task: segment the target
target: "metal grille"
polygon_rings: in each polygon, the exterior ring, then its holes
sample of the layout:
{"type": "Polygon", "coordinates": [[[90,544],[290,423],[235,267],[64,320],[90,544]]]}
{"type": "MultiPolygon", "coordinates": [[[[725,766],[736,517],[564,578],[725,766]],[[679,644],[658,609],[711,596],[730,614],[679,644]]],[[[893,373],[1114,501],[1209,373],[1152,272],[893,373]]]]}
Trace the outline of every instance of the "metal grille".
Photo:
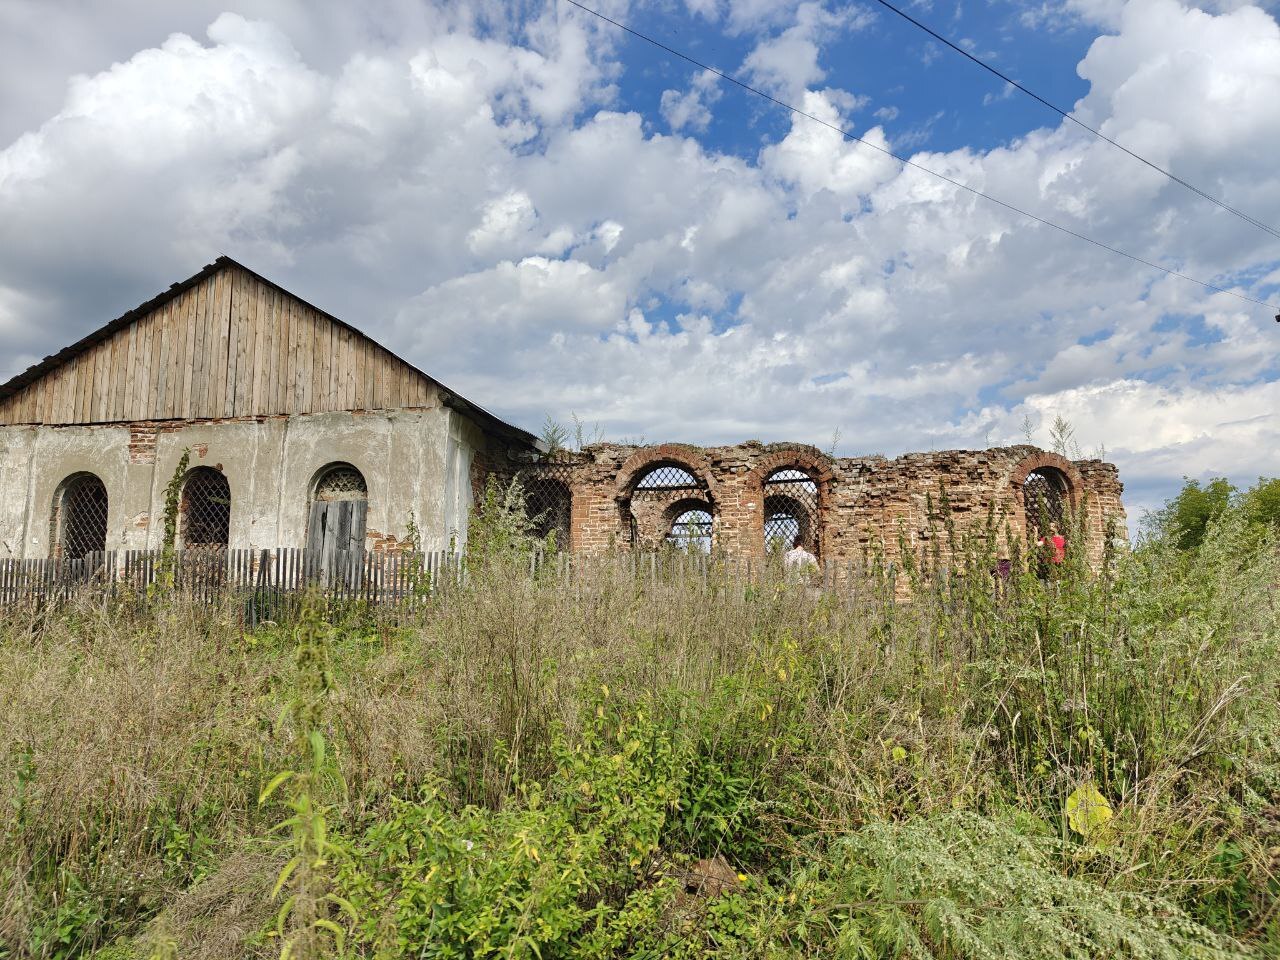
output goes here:
{"type": "Polygon", "coordinates": [[[640,478],[636,485],[634,496],[642,498],[665,499],[673,492],[685,493],[702,489],[701,485],[695,476],[686,469],[670,465],[664,465],[655,468],[640,478]]]}
{"type": "Polygon", "coordinates": [[[366,482],[359,470],[349,464],[338,464],[326,470],[319,479],[316,485],[314,500],[320,502],[367,500],[368,494],[366,482]]]}
{"type": "Polygon", "coordinates": [[[58,532],[57,555],[64,559],[78,560],[91,553],[105,551],[108,505],[108,496],[102,481],[92,474],[85,474],[73,478],[66,482],[57,505],[56,528],[58,532]]]}
{"type": "Polygon", "coordinates": [[[1027,475],[1022,487],[1023,503],[1026,517],[1028,534],[1037,540],[1051,535],[1055,527],[1061,532],[1064,520],[1069,488],[1065,476],[1059,471],[1052,468],[1036,469],[1027,475]]]}
{"type": "Polygon", "coordinates": [[[672,522],[667,541],[678,549],[693,553],[710,553],[712,544],[713,522],[712,516],[707,510],[699,508],[682,511],[672,522]]]}
{"type": "Polygon", "coordinates": [[[229,542],[231,500],[228,479],[219,471],[204,466],[191,471],[184,486],[181,505],[182,527],[182,542],[185,547],[227,546],[229,542]]]}
{"type": "Polygon", "coordinates": [[[573,467],[567,464],[550,464],[522,471],[519,476],[523,489],[526,514],[532,525],[531,533],[544,541],[553,536],[556,549],[563,550],[568,549],[570,541],[573,467]]]}
{"type": "Polygon", "coordinates": [[[816,553],[817,545],[815,536],[818,507],[817,485],[808,475],[794,468],[785,468],[771,473],[764,483],[764,535],[767,552],[785,551],[798,544],[816,553]]]}

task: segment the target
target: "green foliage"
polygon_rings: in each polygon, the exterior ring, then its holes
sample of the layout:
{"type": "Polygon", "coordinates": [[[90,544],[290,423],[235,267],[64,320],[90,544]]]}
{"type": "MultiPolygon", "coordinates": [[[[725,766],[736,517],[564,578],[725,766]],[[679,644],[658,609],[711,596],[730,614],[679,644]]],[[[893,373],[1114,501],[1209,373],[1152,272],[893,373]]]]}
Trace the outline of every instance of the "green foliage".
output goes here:
{"type": "Polygon", "coordinates": [[[1269,527],[1274,530],[1280,529],[1280,478],[1259,478],[1258,483],[1244,495],[1242,505],[1248,519],[1252,523],[1269,527]]]}
{"type": "Polygon", "coordinates": [[[295,631],[295,677],[291,696],[281,711],[279,725],[290,736],[290,755],[300,763],[297,767],[278,771],[262,789],[257,802],[263,806],[279,789],[290,816],[276,824],[270,832],[287,834],[278,849],[287,859],[277,875],[270,898],[282,898],[270,933],[281,940],[280,960],[306,960],[327,954],[325,947],[328,937],[341,953],[346,934],[330,915],[334,906],[343,909],[353,920],[357,916],[349,903],[329,890],[330,859],[338,848],[329,837],[330,809],[319,800],[318,789],[327,772],[327,743],[323,731],[324,713],[334,682],[328,644],[330,628],[322,619],[322,598],[313,592],[304,597],[301,619],[295,631]]]}
{"type": "Polygon", "coordinates": [[[159,573],[155,583],[172,590],[175,580],[176,548],[181,497],[182,491],[190,461],[190,449],[185,447],[166,486],[165,493],[165,506],[163,518],[163,539],[159,573]]]}
{"type": "Polygon", "coordinates": [[[479,503],[472,512],[467,530],[467,558],[469,565],[476,567],[499,565],[527,557],[541,541],[534,535],[535,523],[526,513],[523,485],[517,476],[504,486],[495,477],[489,476],[479,503]]]}
{"type": "Polygon", "coordinates": [[[1150,516],[1146,525],[1153,534],[1171,539],[1184,551],[1201,547],[1210,525],[1232,512],[1240,514],[1251,529],[1259,536],[1274,535],[1280,531],[1280,478],[1260,478],[1252,488],[1242,491],[1224,478],[1214,478],[1202,486],[1197,480],[1185,479],[1183,489],[1161,509],[1150,516]]]}
{"type": "MultiPolygon", "coordinates": [[[[883,544],[868,551],[868,578],[834,591],[797,585],[769,568],[745,582],[712,562],[695,577],[584,563],[566,580],[530,570],[531,540],[519,490],[491,485],[474,524],[467,576],[394,617],[386,610],[326,624],[312,596],[300,621],[243,635],[236,609],[172,598],[161,617],[124,605],[0,617],[0,810],[0,957],[260,957],[273,955],[558,958],[1208,957],[1275,953],[1280,792],[1280,555],[1265,528],[1266,497],[1237,499],[1216,517],[1192,551],[1163,535],[1094,559],[1069,548],[1061,565],[1010,539],[998,515],[957,523],[943,489],[928,500],[928,540],[895,557],[883,544]],[[696,861],[719,863],[730,878],[713,892],[687,882],[696,861]],[[891,602],[905,578],[913,601],[891,602]]],[[[1067,518],[1068,544],[1082,542],[1078,516],[1067,518]]]]}
{"type": "Polygon", "coordinates": [[[1214,478],[1202,487],[1199,481],[1186,478],[1182,491],[1155,514],[1153,525],[1157,531],[1172,537],[1180,549],[1197,548],[1204,540],[1209,524],[1220,517],[1231,505],[1233,497],[1239,492],[1236,487],[1223,478],[1214,478]]]}
{"type": "Polygon", "coordinates": [[[1160,899],[1132,893],[1117,893],[1081,874],[1073,862],[1073,850],[1032,820],[999,820],[961,813],[920,818],[904,824],[872,822],[835,844],[820,868],[794,878],[793,885],[814,905],[784,920],[794,937],[809,941],[809,955],[822,955],[821,945],[829,946],[833,954],[853,957],[1030,958],[1243,958],[1244,952],[1160,899]]]}
{"type": "Polygon", "coordinates": [[[539,438],[545,448],[546,456],[553,457],[565,449],[570,433],[566,427],[546,414],[539,438]]]}
{"type": "Polygon", "coordinates": [[[641,886],[653,864],[665,822],[676,801],[685,766],[680,752],[644,712],[622,717],[602,705],[577,744],[558,739],[554,748],[558,768],[546,786],[526,782],[500,811],[469,806],[455,811],[433,790],[416,801],[397,801],[364,832],[351,863],[340,876],[342,893],[365,919],[354,931],[353,944],[370,949],[370,956],[440,958],[499,956],[609,957],[655,922],[667,890],[655,895],[641,886]]]}

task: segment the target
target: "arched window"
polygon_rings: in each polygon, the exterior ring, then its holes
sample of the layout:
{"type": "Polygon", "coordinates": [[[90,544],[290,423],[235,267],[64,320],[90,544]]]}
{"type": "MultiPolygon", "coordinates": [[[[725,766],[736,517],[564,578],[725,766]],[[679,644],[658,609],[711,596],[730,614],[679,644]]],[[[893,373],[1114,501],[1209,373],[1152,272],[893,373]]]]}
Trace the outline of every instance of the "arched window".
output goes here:
{"type": "Polygon", "coordinates": [[[197,467],[189,473],[184,485],[180,507],[182,545],[187,548],[205,547],[212,548],[228,546],[231,510],[231,497],[229,483],[225,475],[219,471],[208,467],[197,467]]]}
{"type": "Polygon", "coordinates": [[[649,499],[663,499],[674,493],[701,489],[701,485],[693,474],[682,467],[667,464],[655,467],[644,474],[636,482],[634,495],[649,499]]]}
{"type": "Polygon", "coordinates": [[[364,549],[368,501],[367,485],[361,472],[349,463],[333,463],[321,469],[314,479],[308,519],[307,548],[334,552],[364,549]]]}
{"type": "Polygon", "coordinates": [[[677,549],[690,553],[710,554],[712,548],[714,523],[709,504],[694,501],[675,505],[668,513],[670,517],[670,524],[666,538],[667,542],[677,549]]]}
{"type": "Polygon", "coordinates": [[[1070,503],[1070,486],[1066,475],[1054,467],[1041,467],[1030,472],[1022,484],[1022,496],[1028,535],[1037,540],[1051,535],[1055,529],[1060,533],[1065,533],[1063,528],[1070,503]]]}
{"type": "Polygon", "coordinates": [[[688,469],[675,463],[660,463],[651,466],[636,479],[623,509],[623,517],[629,528],[632,543],[658,547],[663,541],[672,542],[673,523],[677,516],[672,510],[682,502],[693,501],[702,504],[709,520],[710,512],[705,485],[688,469]]]}
{"type": "Polygon", "coordinates": [[[78,473],[65,479],[55,494],[52,513],[52,531],[53,557],[77,561],[92,553],[105,551],[108,510],[108,496],[104,485],[98,477],[90,473],[78,473]]]}
{"type": "Polygon", "coordinates": [[[771,553],[788,550],[797,543],[817,555],[819,547],[816,536],[816,519],[818,515],[818,493],[816,483],[803,471],[793,468],[782,468],[771,473],[764,482],[764,535],[766,552],[771,553]]]}

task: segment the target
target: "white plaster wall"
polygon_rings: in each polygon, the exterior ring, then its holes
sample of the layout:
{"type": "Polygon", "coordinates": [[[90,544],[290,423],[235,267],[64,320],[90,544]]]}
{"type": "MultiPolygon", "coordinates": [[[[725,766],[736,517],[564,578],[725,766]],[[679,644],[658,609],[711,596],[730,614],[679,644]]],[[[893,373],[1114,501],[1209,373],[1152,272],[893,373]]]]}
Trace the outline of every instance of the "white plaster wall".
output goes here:
{"type": "MultiPolygon", "coordinates": [[[[135,546],[137,531],[133,524],[134,508],[146,505],[145,486],[138,488],[139,471],[128,463],[128,427],[97,427],[75,426],[62,428],[34,427],[30,452],[31,462],[24,487],[0,489],[0,499],[19,499],[24,505],[22,521],[23,558],[45,558],[50,552],[50,525],[54,496],[60,484],[72,474],[84,472],[96,475],[108,490],[106,549],[120,549],[135,546]]],[[[144,483],[150,476],[148,468],[142,471],[144,483]]]]}
{"type": "Polygon", "coordinates": [[[16,559],[25,556],[27,501],[27,492],[32,467],[36,430],[30,427],[0,427],[0,559],[16,559]]]}
{"type": "Polygon", "coordinates": [[[368,533],[405,539],[411,518],[419,528],[424,549],[434,550],[465,542],[466,518],[471,506],[471,464],[484,436],[476,426],[447,407],[369,413],[332,413],[238,421],[162,425],[156,437],[154,462],[129,464],[129,425],[0,427],[0,556],[48,557],[49,520],[55,490],[70,473],[90,471],[103,480],[109,494],[108,549],[158,549],[162,544],[165,489],[185,449],[191,448],[190,467],[217,466],[227,478],[231,493],[231,546],[261,548],[301,546],[305,541],[309,497],[317,473],[330,462],[350,462],[364,474],[369,490],[368,533]]]}

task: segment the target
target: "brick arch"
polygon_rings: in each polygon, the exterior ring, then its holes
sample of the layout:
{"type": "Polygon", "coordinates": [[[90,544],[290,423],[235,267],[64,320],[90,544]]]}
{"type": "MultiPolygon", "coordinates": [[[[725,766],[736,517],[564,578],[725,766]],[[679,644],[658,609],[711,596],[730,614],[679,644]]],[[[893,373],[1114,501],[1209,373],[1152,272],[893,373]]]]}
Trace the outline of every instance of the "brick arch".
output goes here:
{"type": "MultiPolygon", "coordinates": [[[[1085,480],[1076,465],[1062,455],[1046,451],[1037,451],[1017,462],[1009,476],[1007,490],[1012,500],[1012,515],[1025,533],[1029,528],[1021,493],[1022,486],[1029,474],[1038,469],[1052,468],[1061,472],[1067,479],[1067,500],[1072,511],[1081,509],[1085,487],[1085,480]]],[[[1087,526],[1089,517],[1084,517],[1087,526]]]]}
{"type": "Polygon", "coordinates": [[[770,453],[756,462],[751,472],[749,482],[749,494],[759,505],[759,510],[754,512],[751,527],[751,537],[762,553],[765,548],[765,532],[766,508],[765,482],[773,472],[783,469],[795,469],[807,474],[817,486],[817,503],[809,535],[811,549],[815,549],[820,557],[826,553],[826,516],[829,504],[831,488],[835,478],[828,459],[805,449],[790,449],[770,453]]]}
{"type": "Polygon", "coordinates": [[[638,480],[651,469],[665,465],[676,466],[687,470],[705,486],[708,497],[714,505],[719,498],[719,485],[709,469],[704,455],[680,444],[665,444],[639,449],[627,459],[619,470],[616,479],[616,493],[620,501],[629,499],[638,480]]]}
{"type": "Polygon", "coordinates": [[[1074,463],[1059,454],[1043,451],[1039,451],[1019,460],[1009,476],[1009,486],[1014,493],[1019,492],[1028,475],[1035,470],[1047,467],[1055,468],[1064,474],[1068,481],[1068,490],[1072,506],[1077,507],[1085,487],[1084,478],[1074,463]]]}
{"type": "Polygon", "coordinates": [[[826,458],[801,449],[779,451],[769,454],[758,461],[752,470],[752,478],[753,492],[758,493],[762,491],[766,478],[778,469],[795,468],[808,473],[818,486],[820,497],[825,493],[827,488],[835,479],[829,462],[826,458]]]}

